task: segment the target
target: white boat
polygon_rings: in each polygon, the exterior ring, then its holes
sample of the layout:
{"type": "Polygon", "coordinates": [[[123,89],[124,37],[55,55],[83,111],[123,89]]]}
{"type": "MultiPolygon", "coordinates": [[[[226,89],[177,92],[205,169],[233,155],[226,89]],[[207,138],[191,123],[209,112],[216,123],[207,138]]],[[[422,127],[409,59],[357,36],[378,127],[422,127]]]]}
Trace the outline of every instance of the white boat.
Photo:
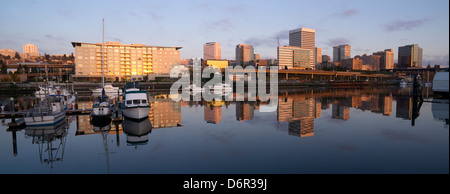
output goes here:
{"type": "Polygon", "coordinates": [[[59,96],[54,97],[49,97],[44,99],[33,109],[27,113],[24,118],[25,123],[27,127],[48,126],[54,125],[64,119],[65,117],[64,98],[59,96]]]}
{"type": "Polygon", "coordinates": [[[448,94],[449,92],[449,72],[436,72],[434,77],[432,86],[433,92],[438,93],[448,94]]]}
{"type": "Polygon", "coordinates": [[[122,112],[124,116],[131,119],[135,119],[140,120],[146,118],[148,118],[151,107],[149,104],[146,91],[142,91],[137,88],[129,88],[125,87],[124,92],[122,104],[122,112]]]}
{"type": "Polygon", "coordinates": [[[91,117],[94,119],[110,118],[111,116],[111,108],[110,103],[108,98],[100,100],[98,100],[94,101],[91,113],[91,117]]]}
{"type": "Polygon", "coordinates": [[[115,87],[111,85],[113,84],[105,84],[103,88],[101,87],[96,88],[90,90],[93,92],[93,96],[96,97],[100,96],[102,95],[102,91],[103,89],[105,90],[105,94],[109,97],[117,97],[121,95],[122,95],[122,90],[119,89],[119,87],[115,87]]]}

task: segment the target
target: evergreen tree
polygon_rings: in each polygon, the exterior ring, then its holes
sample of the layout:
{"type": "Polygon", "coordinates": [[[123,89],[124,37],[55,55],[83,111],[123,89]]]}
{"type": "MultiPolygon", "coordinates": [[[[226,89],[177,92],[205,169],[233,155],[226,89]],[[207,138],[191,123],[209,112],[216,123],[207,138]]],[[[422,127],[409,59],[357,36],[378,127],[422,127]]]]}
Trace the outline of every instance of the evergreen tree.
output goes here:
{"type": "Polygon", "coordinates": [[[21,59],[20,55],[17,51],[15,54],[15,57],[13,58],[20,59],[21,59]]]}

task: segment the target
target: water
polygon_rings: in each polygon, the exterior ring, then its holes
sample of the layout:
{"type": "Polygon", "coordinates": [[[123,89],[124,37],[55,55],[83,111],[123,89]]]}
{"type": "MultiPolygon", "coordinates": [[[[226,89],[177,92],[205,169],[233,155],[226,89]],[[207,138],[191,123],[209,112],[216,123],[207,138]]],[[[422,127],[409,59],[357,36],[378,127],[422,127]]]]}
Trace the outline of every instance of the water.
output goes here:
{"type": "MultiPolygon", "coordinates": [[[[449,164],[448,98],[444,103],[431,103],[436,100],[430,97],[419,107],[409,96],[410,89],[387,88],[349,89],[309,89],[290,92],[280,91],[278,102],[278,110],[274,112],[260,112],[264,102],[174,102],[164,94],[158,95],[151,99],[152,107],[148,120],[138,123],[127,120],[117,125],[113,123],[102,128],[91,125],[89,115],[68,116],[58,129],[48,129],[45,136],[41,135],[43,130],[23,129],[14,132],[6,129],[10,120],[5,118],[0,128],[0,174],[37,173],[41,174],[78,173],[100,174],[109,173],[145,174],[200,173],[276,174],[361,173],[430,173],[449,174],[449,164]],[[420,108],[417,115],[413,112],[420,108]]],[[[32,107],[33,97],[21,97],[22,109],[32,107]]],[[[86,101],[86,108],[91,103],[86,101]]]]}

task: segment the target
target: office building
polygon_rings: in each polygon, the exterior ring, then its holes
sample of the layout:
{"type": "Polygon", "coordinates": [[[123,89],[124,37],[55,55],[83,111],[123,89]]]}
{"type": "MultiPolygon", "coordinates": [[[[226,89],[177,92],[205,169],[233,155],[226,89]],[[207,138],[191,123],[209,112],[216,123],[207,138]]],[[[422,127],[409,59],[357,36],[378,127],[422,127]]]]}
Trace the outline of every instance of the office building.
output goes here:
{"type": "Polygon", "coordinates": [[[314,59],[315,57],[315,63],[313,64],[317,64],[315,65],[322,63],[322,48],[316,47],[315,50],[315,55],[314,59]]]}
{"type": "Polygon", "coordinates": [[[322,63],[326,63],[331,61],[331,57],[328,55],[322,55],[322,63]]]}
{"type": "Polygon", "coordinates": [[[204,45],[204,55],[203,59],[206,60],[212,59],[213,60],[220,60],[221,58],[221,47],[220,43],[216,42],[209,42],[205,44],[204,45]]]}
{"type": "Polygon", "coordinates": [[[335,46],[333,48],[333,62],[339,62],[344,59],[350,59],[351,57],[351,46],[347,44],[343,45],[335,46]]]}
{"type": "MultiPolygon", "coordinates": [[[[107,42],[104,46],[104,55],[103,53],[105,79],[108,81],[121,80],[142,80],[146,79],[148,75],[152,74],[168,76],[173,66],[180,64],[180,49],[183,47],[173,47],[149,46],[142,44],[136,44],[126,45],[119,42],[107,42]]],[[[102,43],[90,43],[72,42],[72,44],[75,49],[75,62],[76,66],[75,75],[72,77],[76,80],[101,80],[102,74],[102,43]]]]}
{"type": "MultiPolygon", "coordinates": [[[[379,71],[380,69],[380,60],[381,56],[377,55],[367,55],[365,54],[362,56],[363,66],[368,66],[368,70],[367,68],[366,70],[373,71],[379,71]]],[[[365,70],[363,67],[363,69],[361,70],[365,70]]]]}
{"type": "Polygon", "coordinates": [[[238,65],[245,66],[249,64],[249,62],[254,60],[254,51],[253,46],[246,44],[240,44],[238,45],[237,45],[235,50],[236,52],[236,65],[238,65]]]}
{"type": "Polygon", "coordinates": [[[342,59],[341,62],[341,66],[344,67],[345,67],[349,70],[362,70],[363,60],[357,57],[353,58],[347,59],[342,59]]]}
{"type": "Polygon", "coordinates": [[[314,60],[314,49],[305,49],[301,47],[293,46],[284,46],[282,47],[277,47],[277,56],[279,64],[279,69],[315,69],[314,60]]]}
{"type": "Polygon", "coordinates": [[[393,49],[385,49],[384,51],[380,51],[375,53],[372,54],[380,56],[380,70],[389,70],[394,69],[394,54],[393,49]]]}
{"type": "Polygon", "coordinates": [[[413,45],[408,45],[400,47],[398,47],[398,68],[422,68],[422,61],[423,49],[417,44],[411,44],[413,45]]]}
{"type": "Polygon", "coordinates": [[[300,28],[298,29],[297,29],[289,31],[289,46],[294,46],[301,47],[305,49],[310,49],[314,50],[315,48],[315,31],[314,29],[300,28]]]}

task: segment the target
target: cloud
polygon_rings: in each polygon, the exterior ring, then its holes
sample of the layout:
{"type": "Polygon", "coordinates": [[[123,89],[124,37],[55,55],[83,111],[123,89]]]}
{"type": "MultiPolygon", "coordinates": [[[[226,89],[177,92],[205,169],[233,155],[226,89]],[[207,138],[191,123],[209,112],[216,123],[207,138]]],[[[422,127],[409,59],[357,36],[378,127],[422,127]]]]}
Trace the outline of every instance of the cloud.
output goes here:
{"type": "Polygon", "coordinates": [[[234,28],[234,26],[230,20],[225,18],[212,22],[207,22],[205,25],[205,30],[211,30],[209,29],[217,30],[228,31],[233,28],[234,28]]]}
{"type": "Polygon", "coordinates": [[[350,44],[350,41],[348,39],[341,37],[337,38],[329,39],[328,40],[326,43],[326,44],[331,47],[334,46],[345,44],[350,44]]]}
{"type": "Polygon", "coordinates": [[[429,19],[425,18],[421,19],[415,20],[403,20],[401,19],[395,20],[383,25],[383,29],[388,32],[397,31],[410,30],[414,28],[418,27],[426,23],[429,19]]]}
{"type": "Polygon", "coordinates": [[[278,43],[276,42],[278,41],[277,38],[281,39],[280,40],[280,46],[283,46],[282,41],[285,41],[289,39],[289,30],[282,30],[269,37],[259,37],[261,38],[253,37],[249,38],[244,41],[245,44],[249,44],[256,47],[259,46],[265,46],[272,47],[276,47],[278,43]]]}
{"type": "Polygon", "coordinates": [[[48,34],[44,36],[46,37],[45,38],[53,40],[62,41],[63,39],[62,38],[53,36],[53,35],[48,34]]]}
{"type": "Polygon", "coordinates": [[[351,17],[358,14],[359,12],[358,10],[354,9],[346,9],[348,10],[344,10],[344,11],[332,14],[332,16],[346,18],[351,17]]]}
{"type": "Polygon", "coordinates": [[[148,12],[146,13],[152,17],[154,21],[160,21],[162,18],[163,20],[163,16],[159,15],[152,11],[146,11],[148,12]]]}

